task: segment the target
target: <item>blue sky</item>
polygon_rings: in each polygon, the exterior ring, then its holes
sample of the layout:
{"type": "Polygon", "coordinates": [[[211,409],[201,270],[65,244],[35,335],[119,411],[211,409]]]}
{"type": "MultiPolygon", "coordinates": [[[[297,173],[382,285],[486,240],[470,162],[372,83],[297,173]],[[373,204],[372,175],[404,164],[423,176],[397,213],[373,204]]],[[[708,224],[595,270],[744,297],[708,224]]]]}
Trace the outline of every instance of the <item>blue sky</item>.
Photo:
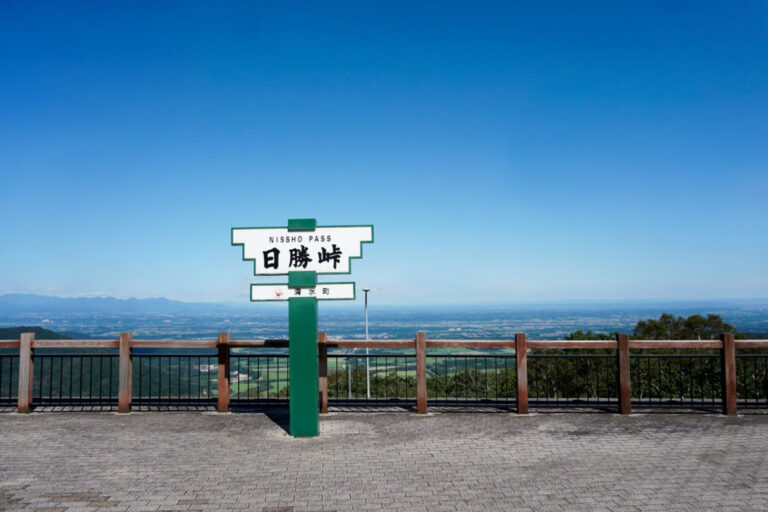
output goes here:
{"type": "Polygon", "coordinates": [[[521,6],[507,2],[427,3],[399,2],[289,3],[87,3],[4,2],[0,10],[0,291],[67,295],[160,296],[193,301],[247,301],[252,268],[229,243],[230,226],[283,225],[288,218],[315,217],[320,224],[375,224],[376,241],[354,265],[352,279],[373,289],[379,303],[509,302],[546,300],[767,297],[768,281],[768,4],[761,2],[556,3],[521,6]]]}

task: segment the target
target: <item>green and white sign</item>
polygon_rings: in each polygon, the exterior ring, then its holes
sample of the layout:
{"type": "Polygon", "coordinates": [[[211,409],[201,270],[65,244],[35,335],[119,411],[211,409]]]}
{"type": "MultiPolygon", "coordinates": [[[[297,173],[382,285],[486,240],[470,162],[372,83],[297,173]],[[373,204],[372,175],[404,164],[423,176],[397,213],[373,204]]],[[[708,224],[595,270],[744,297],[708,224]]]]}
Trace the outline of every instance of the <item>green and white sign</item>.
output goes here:
{"type": "Polygon", "coordinates": [[[349,274],[351,270],[351,259],[362,257],[362,243],[373,243],[373,226],[316,226],[316,219],[290,219],[287,227],[232,228],[231,244],[242,246],[243,258],[254,262],[254,275],[288,275],[288,283],[251,284],[250,301],[289,301],[289,375],[290,433],[294,436],[317,436],[319,429],[317,326],[317,300],[355,300],[355,282],[318,283],[317,274],[349,274]]]}
{"type": "Polygon", "coordinates": [[[351,258],[362,258],[362,243],[373,243],[373,226],[319,226],[312,229],[299,229],[313,225],[309,222],[305,224],[295,223],[296,227],[272,228],[232,228],[232,245],[243,245],[243,259],[254,261],[254,275],[284,275],[294,271],[313,271],[319,274],[351,273],[351,258]]]}

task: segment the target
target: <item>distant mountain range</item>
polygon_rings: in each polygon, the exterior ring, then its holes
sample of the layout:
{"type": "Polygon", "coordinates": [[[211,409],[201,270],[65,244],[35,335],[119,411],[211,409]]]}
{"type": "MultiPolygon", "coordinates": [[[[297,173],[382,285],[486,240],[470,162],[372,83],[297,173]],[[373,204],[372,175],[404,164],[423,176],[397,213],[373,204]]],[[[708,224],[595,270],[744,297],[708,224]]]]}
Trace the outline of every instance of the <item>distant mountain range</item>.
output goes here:
{"type": "MultiPolygon", "coordinates": [[[[744,328],[755,319],[762,326],[768,318],[768,299],[735,299],[679,300],[554,301],[522,303],[420,305],[398,305],[376,304],[375,309],[404,318],[424,319],[428,315],[450,318],[464,318],[478,314],[486,314],[509,318],[514,314],[528,316],[542,314],[570,314],[588,317],[593,313],[605,313],[611,311],[623,314],[633,313],[635,318],[655,317],[665,311],[681,315],[716,313],[721,314],[731,323],[743,321],[746,315],[751,321],[745,323],[744,328]]],[[[287,309],[285,303],[252,303],[246,300],[238,302],[187,302],[164,298],[122,299],[111,297],[80,297],[68,298],[26,293],[0,294],[0,317],[19,319],[26,316],[43,317],[47,315],[104,315],[115,316],[126,315],[139,316],[231,314],[265,315],[284,314],[287,309]]],[[[361,300],[344,304],[334,304],[333,314],[337,319],[349,314],[356,319],[362,307],[361,300]]]]}
{"type": "Polygon", "coordinates": [[[197,303],[172,300],[164,298],[131,299],[121,299],[110,297],[99,297],[65,298],[32,294],[6,294],[0,296],[0,314],[10,315],[27,314],[66,314],[73,313],[106,314],[111,315],[130,314],[209,313],[233,311],[242,308],[244,304],[216,303],[197,303]]]}

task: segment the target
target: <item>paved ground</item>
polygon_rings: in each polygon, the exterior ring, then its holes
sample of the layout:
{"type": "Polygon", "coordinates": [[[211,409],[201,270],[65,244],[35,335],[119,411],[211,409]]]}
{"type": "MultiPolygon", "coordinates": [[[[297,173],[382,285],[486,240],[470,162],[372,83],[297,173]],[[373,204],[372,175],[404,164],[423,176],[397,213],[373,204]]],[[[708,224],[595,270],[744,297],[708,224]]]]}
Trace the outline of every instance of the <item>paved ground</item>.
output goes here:
{"type": "Polygon", "coordinates": [[[0,509],[49,511],[172,510],[243,510],[271,511],[390,510],[453,511],[476,510],[768,510],[768,415],[749,415],[731,418],[710,414],[639,414],[627,417],[603,413],[545,413],[526,416],[501,413],[445,413],[420,416],[410,413],[331,413],[321,420],[321,438],[295,440],[284,433],[282,416],[257,413],[150,412],[125,415],[92,412],[36,413],[30,415],[0,414],[0,509]]]}

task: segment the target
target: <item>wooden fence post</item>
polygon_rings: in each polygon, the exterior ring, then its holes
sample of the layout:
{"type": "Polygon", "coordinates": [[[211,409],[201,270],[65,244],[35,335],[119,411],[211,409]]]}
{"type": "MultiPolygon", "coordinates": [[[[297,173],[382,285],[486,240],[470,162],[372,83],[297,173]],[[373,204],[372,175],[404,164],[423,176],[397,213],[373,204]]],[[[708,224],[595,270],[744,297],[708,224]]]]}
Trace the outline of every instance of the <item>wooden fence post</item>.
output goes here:
{"type": "Polygon", "coordinates": [[[218,336],[217,346],[218,350],[218,374],[217,397],[217,408],[218,412],[228,412],[230,403],[230,365],[229,340],[229,333],[220,333],[218,336]]]}
{"type": "Polygon", "coordinates": [[[19,357],[18,390],[18,397],[17,408],[18,412],[23,413],[30,412],[33,403],[34,370],[33,349],[33,345],[35,337],[34,333],[22,333],[20,339],[19,357]]]}
{"type": "Polygon", "coordinates": [[[127,413],[131,411],[132,389],[132,360],[131,351],[132,333],[126,332],[120,334],[119,345],[119,372],[118,411],[122,413],[127,413]]]}
{"type": "Polygon", "coordinates": [[[630,367],[629,338],[629,334],[616,334],[617,348],[618,380],[619,402],[619,413],[626,415],[631,414],[631,390],[630,367]]]}
{"type": "Polygon", "coordinates": [[[416,384],[417,390],[417,413],[423,414],[427,412],[427,387],[426,364],[426,338],[425,333],[419,332],[416,336],[416,376],[417,380],[416,384]]]}
{"type": "Polygon", "coordinates": [[[515,336],[516,373],[517,391],[517,414],[528,414],[528,382],[527,359],[527,337],[525,333],[517,333],[515,336]]]}
{"type": "Polygon", "coordinates": [[[318,385],[319,389],[319,413],[328,413],[328,378],[327,355],[327,334],[322,332],[318,334],[318,365],[319,381],[318,385]]]}
{"type": "Polygon", "coordinates": [[[732,416],[737,415],[737,388],[735,364],[735,339],[733,333],[725,333],[720,336],[722,342],[721,357],[722,401],[723,414],[732,416]]]}

